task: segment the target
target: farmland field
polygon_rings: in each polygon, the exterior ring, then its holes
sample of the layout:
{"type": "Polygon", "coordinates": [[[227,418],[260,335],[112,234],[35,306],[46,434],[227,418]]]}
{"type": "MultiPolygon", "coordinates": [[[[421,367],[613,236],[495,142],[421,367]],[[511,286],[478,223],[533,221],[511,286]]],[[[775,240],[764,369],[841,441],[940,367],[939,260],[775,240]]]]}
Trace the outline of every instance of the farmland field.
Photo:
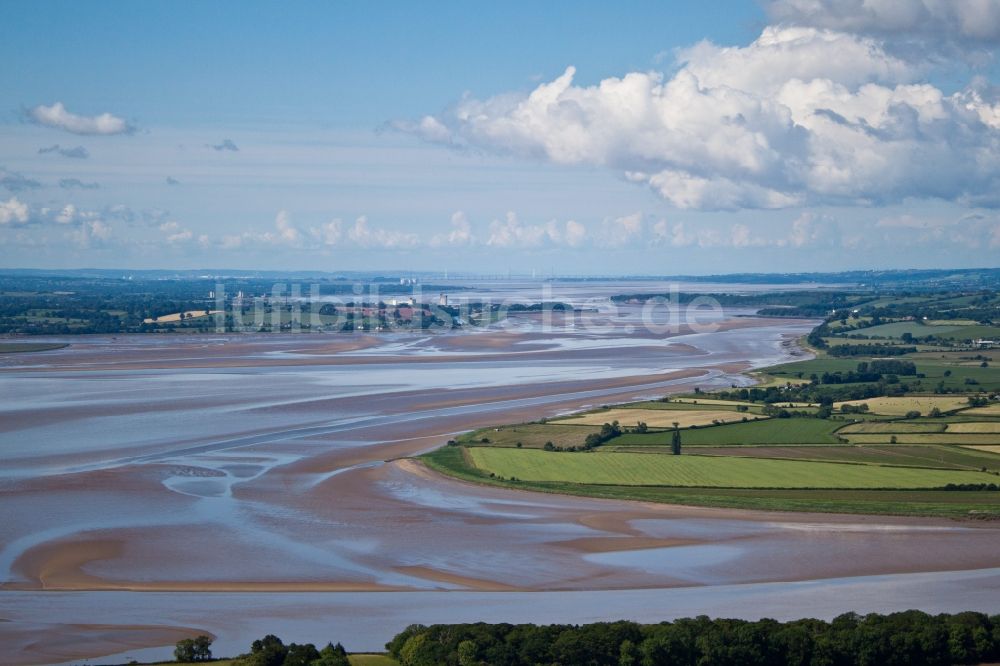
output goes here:
{"type": "Polygon", "coordinates": [[[562,424],[600,425],[617,421],[623,426],[633,426],[641,421],[652,427],[671,427],[675,421],[682,427],[709,425],[716,421],[742,421],[743,415],[735,411],[718,409],[706,410],[697,409],[683,410],[664,410],[617,408],[603,411],[589,413],[555,421],[562,424]]]}
{"type": "Polygon", "coordinates": [[[839,430],[838,435],[856,434],[903,433],[937,433],[944,432],[948,425],[947,423],[935,423],[899,421],[891,422],[865,422],[850,424],[839,430]]]}
{"type": "Polygon", "coordinates": [[[528,423],[480,430],[458,438],[458,441],[465,443],[480,443],[483,438],[488,439],[491,445],[513,447],[520,443],[525,447],[534,448],[541,448],[550,441],[554,446],[570,447],[582,445],[588,434],[597,432],[600,428],[584,425],[565,425],[557,423],[528,423]]]}
{"type": "Polygon", "coordinates": [[[1000,444],[1000,434],[946,433],[908,433],[892,434],[888,433],[874,434],[848,434],[843,436],[852,444],[889,444],[892,437],[896,437],[896,442],[900,444],[940,444],[975,445],[1000,444]]]}
{"type": "MultiPolygon", "coordinates": [[[[840,440],[832,433],[844,423],[837,421],[807,418],[795,419],[771,419],[684,430],[681,435],[684,446],[723,445],[786,444],[837,444],[840,440]]],[[[668,435],[661,433],[642,435],[629,433],[613,440],[611,444],[627,446],[646,446],[665,445],[669,443],[668,435]]]]}
{"type": "Polygon", "coordinates": [[[961,330],[963,326],[930,326],[913,321],[907,322],[897,322],[861,329],[857,332],[872,338],[901,338],[906,332],[915,337],[924,337],[930,335],[941,337],[947,336],[961,330]]]}
{"type": "MultiPolygon", "coordinates": [[[[521,480],[515,483],[489,477],[489,473],[471,465],[467,448],[443,447],[422,457],[428,466],[442,473],[472,482],[505,487],[511,486],[538,491],[573,495],[687,505],[740,508],[744,509],[810,511],[847,513],[963,517],[973,514],[980,516],[1000,516],[1000,492],[947,492],[939,490],[906,490],[719,488],[649,486],[603,485],[566,482],[529,482],[521,480]]],[[[953,447],[955,451],[972,449],[953,447]]]]}
{"type": "Polygon", "coordinates": [[[907,396],[905,397],[879,397],[861,400],[847,401],[835,404],[835,409],[840,409],[844,404],[856,406],[866,403],[872,413],[893,416],[901,416],[912,410],[918,411],[925,415],[935,408],[945,412],[969,406],[966,397],[936,396],[907,396]]]}
{"type": "Polygon", "coordinates": [[[947,484],[996,483],[997,477],[982,472],[944,470],[766,459],[682,455],[678,456],[635,453],[553,453],[535,450],[518,450],[477,447],[468,450],[472,463],[481,470],[505,477],[528,481],[618,485],[622,486],[651,485],[683,487],[762,488],[856,488],[861,489],[892,488],[901,489],[942,487],[947,484]]]}
{"type": "Polygon", "coordinates": [[[946,319],[942,320],[929,320],[924,322],[924,325],[932,327],[943,326],[957,327],[972,326],[978,325],[977,321],[968,319],[964,320],[959,319],[949,320],[946,319]]]}
{"type": "Polygon", "coordinates": [[[963,448],[971,449],[991,453],[1000,454],[1000,445],[971,445],[962,447],[963,448]]]}
{"type": "Polygon", "coordinates": [[[973,451],[969,448],[952,446],[920,446],[889,445],[885,446],[798,446],[776,447],[759,446],[755,447],[706,447],[698,450],[698,455],[740,456],[758,458],[775,458],[880,464],[939,468],[946,469],[980,469],[984,467],[991,471],[1000,471],[1000,457],[988,451],[973,451]]]}
{"type": "Polygon", "coordinates": [[[979,339],[977,338],[994,339],[1000,336],[1000,328],[994,326],[980,325],[974,322],[960,321],[948,322],[943,320],[933,323],[905,322],[898,322],[860,329],[855,332],[872,338],[889,339],[899,339],[906,333],[910,333],[915,339],[933,335],[938,338],[956,340],[979,339]]]}
{"type": "Polygon", "coordinates": [[[783,380],[786,376],[797,379],[801,373],[806,379],[812,373],[822,374],[824,372],[831,372],[855,370],[857,366],[857,360],[848,358],[836,358],[823,357],[815,359],[780,365],[768,368],[767,372],[772,375],[780,375],[783,380]]]}
{"type": "Polygon", "coordinates": [[[963,433],[1000,434],[1000,422],[964,422],[948,424],[947,433],[963,433]]]}

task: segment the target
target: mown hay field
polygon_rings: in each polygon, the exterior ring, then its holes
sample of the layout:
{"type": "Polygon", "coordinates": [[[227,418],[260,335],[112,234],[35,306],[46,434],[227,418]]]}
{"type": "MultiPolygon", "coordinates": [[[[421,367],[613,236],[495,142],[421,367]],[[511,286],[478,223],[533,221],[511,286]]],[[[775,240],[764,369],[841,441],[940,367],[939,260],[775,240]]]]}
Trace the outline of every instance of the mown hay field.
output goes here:
{"type": "Polygon", "coordinates": [[[984,452],[991,453],[1000,454],[1000,445],[969,445],[961,447],[962,448],[971,449],[984,452]]]}
{"type": "Polygon", "coordinates": [[[835,403],[835,408],[839,410],[843,405],[859,406],[866,403],[872,413],[894,416],[901,416],[911,411],[917,411],[926,416],[934,407],[944,412],[969,406],[966,397],[939,396],[907,396],[905,397],[881,397],[835,403]]]}
{"type": "Polygon", "coordinates": [[[674,410],[615,408],[554,421],[563,424],[600,425],[617,421],[623,426],[633,427],[639,422],[644,422],[650,427],[670,428],[676,421],[683,429],[693,425],[700,426],[709,425],[716,421],[723,422],[741,422],[745,415],[731,410],[708,409],[674,410]]]}
{"type": "Polygon", "coordinates": [[[855,434],[904,433],[937,433],[944,432],[948,424],[944,423],[904,422],[894,421],[896,422],[864,422],[847,425],[838,431],[839,435],[855,434]]]}
{"type": "Polygon", "coordinates": [[[947,433],[981,433],[1000,434],[1000,422],[964,422],[960,423],[952,423],[947,426],[947,433]]]}
{"type": "Polygon", "coordinates": [[[985,445],[1000,444],[1000,434],[964,433],[953,433],[946,432],[925,434],[921,433],[907,433],[893,434],[889,433],[873,434],[848,434],[843,436],[850,444],[891,444],[894,436],[896,444],[924,444],[985,445]]]}

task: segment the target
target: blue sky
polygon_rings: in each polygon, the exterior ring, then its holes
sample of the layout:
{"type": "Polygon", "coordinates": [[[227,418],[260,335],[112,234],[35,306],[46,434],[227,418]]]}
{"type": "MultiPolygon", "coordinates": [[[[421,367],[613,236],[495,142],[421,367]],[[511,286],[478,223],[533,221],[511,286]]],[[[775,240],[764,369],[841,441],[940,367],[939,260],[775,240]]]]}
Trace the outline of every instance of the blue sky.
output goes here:
{"type": "Polygon", "coordinates": [[[715,2],[711,3],[443,3],[5,2],[0,11],[0,91],[0,267],[177,267],[532,271],[579,274],[675,273],[925,266],[994,265],[1000,246],[997,181],[1000,171],[1000,106],[996,101],[994,51],[1000,35],[1000,7],[968,0],[822,1],[715,2]]]}
{"type": "Polygon", "coordinates": [[[479,95],[532,87],[541,78],[558,76],[568,64],[576,64],[589,81],[654,66],[658,53],[708,37],[725,43],[752,40],[765,17],[753,2],[718,2],[713,10],[694,11],[694,3],[634,3],[622,9],[600,2],[503,3],[305,2],[294,3],[200,2],[40,2],[5,3],[4,39],[0,49],[5,61],[19,64],[0,73],[4,86],[26,98],[21,104],[60,99],[94,113],[113,108],[147,126],[206,127],[262,123],[299,124],[370,130],[387,120],[438,111],[466,91],[479,95]]]}

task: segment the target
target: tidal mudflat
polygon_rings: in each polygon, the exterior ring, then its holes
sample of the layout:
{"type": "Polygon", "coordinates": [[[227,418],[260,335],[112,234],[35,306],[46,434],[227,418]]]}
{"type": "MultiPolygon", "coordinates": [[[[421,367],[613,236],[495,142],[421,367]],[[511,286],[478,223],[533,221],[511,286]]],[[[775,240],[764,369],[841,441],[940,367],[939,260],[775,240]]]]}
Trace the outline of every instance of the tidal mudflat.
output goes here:
{"type": "MultiPolygon", "coordinates": [[[[684,389],[746,383],[741,371],[787,360],[798,351],[791,342],[814,323],[722,314],[715,332],[653,332],[641,326],[639,308],[624,308],[595,327],[568,316],[542,324],[527,314],[476,333],[369,335],[151,336],[70,338],[68,349],[0,358],[0,453],[4,460],[0,480],[0,619],[0,638],[14,646],[16,663],[45,663],[170,644],[184,627],[212,631],[235,651],[255,637],[305,616],[287,613],[295,593],[311,592],[301,608],[326,608],[323,635],[304,635],[317,622],[302,622],[287,637],[318,642],[364,637],[354,649],[372,649],[410,621],[461,620],[577,621],[626,617],[651,620],[696,612],[683,588],[709,590],[704,612],[751,615],[769,607],[779,616],[784,600],[837,589],[864,589],[873,611],[918,605],[912,585],[925,586],[941,609],[962,610],[970,588],[996,596],[1000,529],[991,524],[875,517],[753,513],[564,497],[481,487],[439,477],[405,457],[441,445],[456,432],[684,389]],[[76,627],[58,655],[33,651],[32,639],[56,625],[76,627]],[[546,610],[545,617],[509,617],[527,593],[546,610]],[[626,612],[631,595],[648,595],[640,611],[626,612]]],[[[827,595],[828,604],[800,606],[821,615],[852,608],[849,595],[827,595]]]]}

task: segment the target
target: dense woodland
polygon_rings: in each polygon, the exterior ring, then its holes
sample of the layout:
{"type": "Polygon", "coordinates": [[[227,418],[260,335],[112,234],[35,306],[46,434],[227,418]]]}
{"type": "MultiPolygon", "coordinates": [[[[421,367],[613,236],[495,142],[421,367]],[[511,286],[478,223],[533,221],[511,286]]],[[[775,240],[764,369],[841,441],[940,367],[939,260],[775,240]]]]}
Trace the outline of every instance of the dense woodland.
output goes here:
{"type": "Polygon", "coordinates": [[[487,664],[491,666],[571,665],[582,666],[769,666],[783,664],[802,666],[866,666],[974,664],[1000,660],[1000,617],[971,612],[933,616],[916,610],[888,615],[842,615],[830,622],[806,619],[783,623],[772,620],[748,621],[700,617],[648,625],[625,622],[602,623],[579,626],[559,625],[464,624],[458,625],[411,626],[387,644],[388,652],[405,666],[423,666],[487,664]]]}
{"type": "MultiPolygon", "coordinates": [[[[1000,617],[974,612],[934,615],[912,610],[887,615],[846,613],[829,622],[813,619],[780,622],[770,619],[752,621],[695,617],[648,625],[625,621],[581,625],[471,624],[410,625],[386,644],[388,656],[403,666],[895,666],[944,666],[987,663],[1000,659],[1000,617]]],[[[277,636],[269,635],[253,642],[248,651],[232,660],[233,666],[349,666],[349,655],[340,643],[318,648],[312,644],[286,644],[277,636]]],[[[184,664],[212,659],[208,636],[179,641],[174,655],[184,664]]]]}

